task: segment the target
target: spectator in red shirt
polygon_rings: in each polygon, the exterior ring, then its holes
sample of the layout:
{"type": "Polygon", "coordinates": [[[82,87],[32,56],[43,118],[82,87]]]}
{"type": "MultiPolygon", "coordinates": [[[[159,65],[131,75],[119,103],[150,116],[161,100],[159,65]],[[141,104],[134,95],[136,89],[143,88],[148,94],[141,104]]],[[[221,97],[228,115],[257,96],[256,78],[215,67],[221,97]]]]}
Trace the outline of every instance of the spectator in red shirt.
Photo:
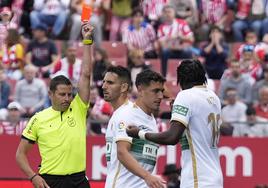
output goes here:
{"type": "Polygon", "coordinates": [[[162,11],[163,7],[169,3],[169,0],[143,0],[142,5],[142,6],[146,20],[151,23],[153,27],[157,30],[157,29],[159,25],[159,21],[161,18],[162,11]]]}
{"type": "Polygon", "coordinates": [[[68,47],[66,51],[66,56],[64,57],[59,61],[58,61],[54,67],[53,74],[62,74],[69,78],[72,82],[75,87],[77,86],[78,81],[80,77],[81,71],[81,66],[82,62],[81,59],[77,58],[76,57],[77,47],[74,43],[70,44],[72,43],[68,44],[68,47]]]}
{"type": "Polygon", "coordinates": [[[158,42],[161,48],[161,56],[162,72],[163,76],[165,76],[167,72],[167,62],[169,58],[181,58],[183,59],[192,57],[192,50],[191,52],[192,43],[194,42],[194,38],[193,33],[190,28],[186,21],[182,19],[176,19],[175,16],[175,11],[173,7],[169,5],[167,5],[163,8],[163,12],[164,22],[159,26],[158,33],[158,42]]]}
{"type": "Polygon", "coordinates": [[[131,23],[123,32],[122,36],[123,42],[127,44],[128,50],[140,50],[144,51],[144,57],[147,58],[156,58],[157,56],[156,51],[155,53],[154,43],[156,39],[156,34],[151,24],[148,23],[144,21],[143,12],[141,9],[137,8],[132,12],[132,16],[131,23]]]}
{"type": "Polygon", "coordinates": [[[92,86],[90,92],[90,104],[91,108],[89,111],[89,117],[91,121],[90,122],[89,133],[94,135],[97,134],[102,134],[102,128],[104,124],[107,124],[112,114],[112,110],[113,112],[111,105],[102,98],[100,96],[98,90],[98,88],[94,86],[92,86]]]}
{"type": "Polygon", "coordinates": [[[251,45],[255,47],[257,45],[258,41],[258,37],[254,30],[250,29],[246,29],[248,30],[245,30],[245,42],[239,46],[238,50],[235,53],[235,58],[238,60],[240,60],[241,56],[243,52],[243,49],[245,45],[251,45]]]}
{"type": "Polygon", "coordinates": [[[212,25],[215,25],[221,29],[224,29],[226,18],[227,20],[227,4],[226,0],[201,0],[200,3],[200,10],[201,24],[200,22],[202,34],[199,34],[205,37],[203,38],[206,40],[208,39],[206,33],[208,33],[212,25]]]}
{"type": "Polygon", "coordinates": [[[25,120],[21,119],[21,114],[22,116],[23,109],[19,103],[14,101],[14,102],[9,103],[8,108],[7,106],[8,111],[7,118],[2,122],[3,134],[12,135],[21,135],[27,123],[27,120],[25,120]]]}

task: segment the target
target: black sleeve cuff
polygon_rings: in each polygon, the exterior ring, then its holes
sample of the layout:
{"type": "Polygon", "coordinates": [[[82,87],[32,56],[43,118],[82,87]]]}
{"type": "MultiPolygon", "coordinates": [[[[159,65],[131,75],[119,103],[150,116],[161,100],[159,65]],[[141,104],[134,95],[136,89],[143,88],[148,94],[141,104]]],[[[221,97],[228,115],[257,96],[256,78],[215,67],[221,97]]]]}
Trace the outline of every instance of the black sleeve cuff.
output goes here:
{"type": "Polygon", "coordinates": [[[31,144],[35,144],[35,141],[31,140],[30,139],[25,137],[25,136],[22,135],[21,138],[24,139],[29,140],[27,141],[31,144]]]}

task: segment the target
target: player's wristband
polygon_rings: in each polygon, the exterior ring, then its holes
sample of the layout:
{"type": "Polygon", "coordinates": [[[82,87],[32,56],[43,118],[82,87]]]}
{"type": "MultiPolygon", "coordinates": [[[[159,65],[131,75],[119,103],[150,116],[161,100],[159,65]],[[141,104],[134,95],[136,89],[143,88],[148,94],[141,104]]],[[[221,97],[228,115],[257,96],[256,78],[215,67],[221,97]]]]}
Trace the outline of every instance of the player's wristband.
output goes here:
{"type": "Polygon", "coordinates": [[[37,173],[33,175],[29,180],[32,182],[32,181],[35,177],[39,175],[39,173],[38,175],[37,173]]]}
{"type": "Polygon", "coordinates": [[[92,45],[93,43],[93,39],[83,39],[83,41],[82,41],[84,45],[92,45]]]}
{"type": "Polygon", "coordinates": [[[146,140],[145,136],[146,132],[142,130],[141,129],[138,133],[139,138],[143,140],[146,140]]]}

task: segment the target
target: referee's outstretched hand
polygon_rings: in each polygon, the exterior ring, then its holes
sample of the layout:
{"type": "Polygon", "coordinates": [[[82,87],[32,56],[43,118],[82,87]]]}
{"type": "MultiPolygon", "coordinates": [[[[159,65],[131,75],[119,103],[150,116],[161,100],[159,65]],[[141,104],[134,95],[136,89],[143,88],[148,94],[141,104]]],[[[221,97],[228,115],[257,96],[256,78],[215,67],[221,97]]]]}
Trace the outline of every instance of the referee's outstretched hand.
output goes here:
{"type": "Polygon", "coordinates": [[[41,176],[38,175],[32,179],[32,182],[34,186],[34,188],[50,188],[48,184],[46,182],[41,176]]]}

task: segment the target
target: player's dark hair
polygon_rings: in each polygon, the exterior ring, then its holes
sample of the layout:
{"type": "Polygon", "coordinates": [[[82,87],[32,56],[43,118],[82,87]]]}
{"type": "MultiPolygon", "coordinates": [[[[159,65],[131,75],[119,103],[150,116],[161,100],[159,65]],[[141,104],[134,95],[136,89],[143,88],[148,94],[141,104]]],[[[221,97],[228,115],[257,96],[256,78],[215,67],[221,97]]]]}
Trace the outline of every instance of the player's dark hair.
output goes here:
{"type": "Polygon", "coordinates": [[[177,81],[183,89],[187,89],[191,88],[196,85],[202,85],[207,83],[206,72],[203,66],[199,60],[195,59],[185,59],[187,60],[182,60],[181,64],[178,66],[177,71],[177,81]]]}
{"type": "Polygon", "coordinates": [[[156,72],[149,69],[145,70],[141,72],[137,75],[135,83],[136,87],[140,86],[141,85],[145,86],[149,86],[151,82],[151,81],[163,83],[167,80],[162,76],[162,75],[156,72]]]}
{"type": "Polygon", "coordinates": [[[49,88],[51,92],[55,92],[57,88],[57,86],[61,84],[62,85],[72,85],[71,81],[66,77],[62,75],[61,75],[54,77],[50,82],[49,88]]]}
{"type": "Polygon", "coordinates": [[[123,82],[128,84],[128,89],[130,89],[132,85],[131,79],[131,75],[128,69],[122,66],[111,66],[107,69],[106,73],[108,72],[113,73],[117,75],[118,75],[119,79],[123,82]]]}

